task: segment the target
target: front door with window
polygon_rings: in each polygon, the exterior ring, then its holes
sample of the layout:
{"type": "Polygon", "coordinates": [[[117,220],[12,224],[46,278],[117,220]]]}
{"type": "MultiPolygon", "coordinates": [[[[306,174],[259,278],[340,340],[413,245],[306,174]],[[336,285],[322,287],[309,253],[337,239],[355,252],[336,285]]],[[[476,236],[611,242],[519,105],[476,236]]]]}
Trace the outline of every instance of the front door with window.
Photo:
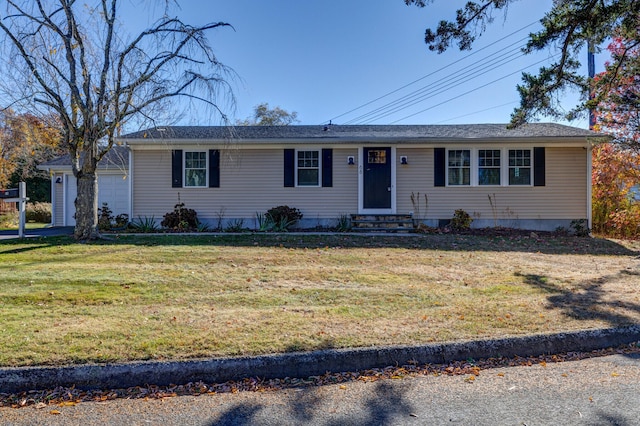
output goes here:
{"type": "Polygon", "coordinates": [[[363,209],[392,209],[391,154],[391,148],[363,148],[363,209]]]}

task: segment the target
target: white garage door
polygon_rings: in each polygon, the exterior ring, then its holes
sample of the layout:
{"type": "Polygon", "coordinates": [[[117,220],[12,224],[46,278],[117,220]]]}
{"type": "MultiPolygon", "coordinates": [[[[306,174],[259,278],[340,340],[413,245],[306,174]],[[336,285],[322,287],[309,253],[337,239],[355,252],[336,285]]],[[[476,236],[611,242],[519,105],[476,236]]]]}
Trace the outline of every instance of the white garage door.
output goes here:
{"type": "MultiPolygon", "coordinates": [[[[114,216],[124,213],[128,214],[130,209],[128,179],[125,179],[125,174],[98,174],[98,208],[100,209],[103,203],[107,203],[114,216]]],[[[75,208],[74,201],[77,195],[77,186],[75,177],[72,175],[65,175],[66,179],[65,186],[66,190],[65,197],[65,226],[71,226],[75,225],[75,208]]]]}

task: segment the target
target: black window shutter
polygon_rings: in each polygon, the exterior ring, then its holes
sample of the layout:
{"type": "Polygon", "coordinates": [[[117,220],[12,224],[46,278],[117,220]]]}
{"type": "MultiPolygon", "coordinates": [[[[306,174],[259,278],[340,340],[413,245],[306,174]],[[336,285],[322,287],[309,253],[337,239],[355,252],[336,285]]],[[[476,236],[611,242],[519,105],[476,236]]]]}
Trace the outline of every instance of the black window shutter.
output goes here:
{"type": "Polygon", "coordinates": [[[183,150],[172,150],[172,188],[181,188],[183,185],[182,179],[183,175],[182,165],[183,167],[183,150]]]}
{"type": "Polygon", "coordinates": [[[332,163],[332,149],[322,149],[322,187],[333,187],[332,172],[333,168],[332,163]]]}
{"type": "Polygon", "coordinates": [[[209,188],[216,188],[220,187],[220,150],[209,150],[209,188]]]}
{"type": "Polygon", "coordinates": [[[295,149],[284,149],[284,187],[295,187],[295,149]]]}
{"type": "Polygon", "coordinates": [[[534,147],[533,157],[534,163],[534,186],[546,186],[546,177],[545,154],[545,147],[534,147]]]}
{"type": "Polygon", "coordinates": [[[445,148],[434,148],[434,186],[438,187],[442,187],[446,186],[445,181],[446,172],[445,161],[445,148]]]}

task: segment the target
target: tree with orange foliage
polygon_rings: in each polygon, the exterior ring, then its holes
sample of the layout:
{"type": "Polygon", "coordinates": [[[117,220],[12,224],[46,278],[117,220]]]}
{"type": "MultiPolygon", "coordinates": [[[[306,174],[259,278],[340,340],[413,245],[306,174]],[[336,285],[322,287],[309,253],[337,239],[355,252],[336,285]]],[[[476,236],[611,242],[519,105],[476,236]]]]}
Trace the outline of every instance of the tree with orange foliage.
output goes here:
{"type": "Polygon", "coordinates": [[[637,31],[624,34],[619,30],[607,49],[611,52],[613,61],[606,64],[606,70],[593,79],[594,97],[592,104],[595,109],[596,123],[593,130],[612,135],[612,142],[599,145],[593,151],[592,193],[593,199],[593,229],[596,233],[620,237],[640,237],[640,201],[637,196],[640,185],[640,37],[637,31]]]}
{"type": "Polygon", "coordinates": [[[592,194],[593,200],[592,207],[593,229],[595,233],[612,236],[631,238],[640,236],[640,203],[636,198],[635,190],[640,179],[640,152],[634,151],[614,143],[605,143],[595,147],[593,151],[592,194]]]}
{"type": "Polygon", "coordinates": [[[62,154],[60,143],[61,138],[59,128],[54,118],[50,117],[39,118],[31,114],[17,114],[11,110],[0,111],[0,189],[15,185],[20,181],[26,181],[41,178],[41,180],[48,181],[48,176],[41,171],[37,170],[36,165],[62,154]]]}

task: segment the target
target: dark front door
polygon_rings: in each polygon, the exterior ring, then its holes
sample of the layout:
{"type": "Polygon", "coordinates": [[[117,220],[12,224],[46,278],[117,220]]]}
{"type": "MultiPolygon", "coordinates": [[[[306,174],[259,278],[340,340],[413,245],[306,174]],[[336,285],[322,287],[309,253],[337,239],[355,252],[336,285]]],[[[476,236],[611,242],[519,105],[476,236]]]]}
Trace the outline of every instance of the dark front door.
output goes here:
{"type": "Polygon", "coordinates": [[[391,148],[363,148],[364,169],[363,184],[363,209],[391,209],[391,148]]]}

